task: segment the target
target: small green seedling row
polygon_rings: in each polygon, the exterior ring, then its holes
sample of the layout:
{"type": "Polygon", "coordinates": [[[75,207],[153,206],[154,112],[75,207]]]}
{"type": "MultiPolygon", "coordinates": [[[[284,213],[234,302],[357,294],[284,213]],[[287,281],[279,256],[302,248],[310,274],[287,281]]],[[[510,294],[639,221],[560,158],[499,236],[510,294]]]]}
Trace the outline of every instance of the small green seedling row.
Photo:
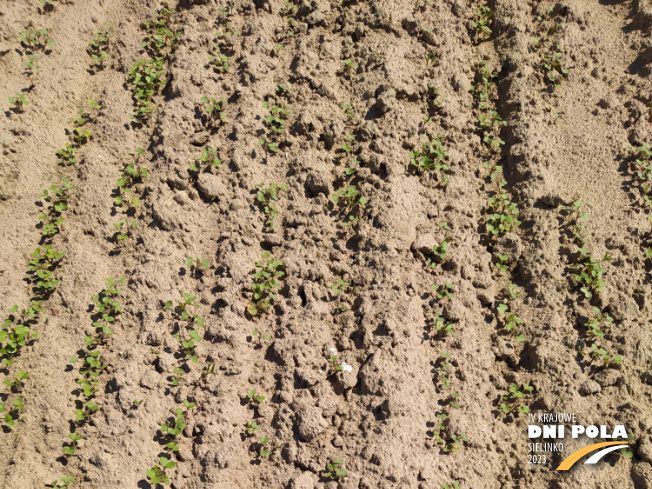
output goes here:
{"type": "MultiPolygon", "coordinates": [[[[184,292],[183,300],[178,302],[175,308],[172,301],[167,301],[163,307],[163,312],[172,309],[172,318],[174,321],[174,330],[173,337],[179,344],[180,352],[184,358],[192,363],[198,363],[198,357],[195,351],[195,346],[203,340],[197,328],[203,328],[205,323],[204,318],[194,313],[200,306],[196,302],[196,297],[184,292]]],[[[182,372],[174,371],[178,375],[183,373],[183,369],[178,369],[182,372]]],[[[173,379],[173,385],[177,385],[174,378],[173,379]]],[[[180,378],[176,378],[177,383],[180,378]]]]}
{"type": "Polygon", "coordinates": [[[63,212],[68,209],[68,202],[70,198],[70,192],[75,188],[70,182],[70,178],[65,178],[60,186],[53,185],[43,191],[40,196],[44,200],[46,211],[39,215],[39,219],[43,221],[42,226],[42,235],[48,239],[60,232],[64,220],[62,216],[63,212]]]}
{"type": "Polygon", "coordinates": [[[172,18],[176,11],[165,6],[157,13],[155,17],[144,22],[143,26],[146,30],[148,35],[141,44],[153,57],[167,56],[179,43],[179,37],[183,31],[173,31],[170,25],[172,18]]]}
{"type": "Polygon", "coordinates": [[[267,312],[273,303],[278,297],[276,291],[281,285],[280,281],[285,277],[285,273],[282,269],[284,265],[281,260],[272,258],[269,252],[265,252],[262,256],[262,260],[255,264],[258,270],[251,275],[253,280],[252,287],[253,295],[252,299],[247,306],[247,312],[252,316],[263,314],[267,312]]]}
{"type": "Polygon", "coordinates": [[[500,407],[503,413],[507,414],[511,413],[516,414],[520,413],[525,414],[530,412],[530,408],[524,403],[527,401],[526,396],[532,392],[534,388],[523,381],[521,384],[511,384],[507,393],[502,395],[501,398],[500,407]]]}
{"type": "Polygon", "coordinates": [[[284,132],[286,123],[289,118],[291,108],[287,105],[279,103],[278,105],[267,100],[262,104],[263,108],[269,109],[269,115],[263,118],[267,131],[267,136],[259,138],[258,143],[264,148],[266,152],[274,154],[280,151],[279,145],[281,144],[280,138],[284,132]]]}
{"type": "Polygon", "coordinates": [[[448,152],[444,150],[442,140],[444,135],[440,135],[427,142],[423,143],[421,149],[410,153],[410,160],[409,167],[419,174],[422,175],[426,174],[430,175],[443,185],[445,186],[448,182],[447,172],[449,171],[449,167],[445,161],[449,157],[448,152]]]}
{"type": "Polygon", "coordinates": [[[18,35],[22,45],[32,53],[36,51],[41,51],[47,54],[49,48],[54,47],[54,41],[50,38],[50,34],[49,30],[45,28],[39,29],[35,28],[30,22],[30,28],[29,28],[18,35]]]}
{"type": "Polygon", "coordinates": [[[108,61],[111,57],[109,53],[110,45],[110,41],[112,34],[113,25],[109,24],[105,29],[101,28],[95,33],[89,43],[88,53],[91,58],[92,66],[99,70],[104,69],[104,63],[108,61]]]}
{"type": "Polygon", "coordinates": [[[132,86],[132,96],[135,106],[134,114],[130,114],[130,118],[140,123],[146,123],[153,110],[153,99],[168,83],[167,73],[164,69],[164,63],[165,59],[161,56],[148,59],[138,59],[129,70],[129,82],[132,86]]]}
{"type": "Polygon", "coordinates": [[[135,194],[135,185],[143,183],[148,174],[148,169],[140,164],[140,158],[145,152],[142,148],[137,148],[134,153],[130,153],[134,158],[134,162],[127,165],[116,182],[116,196],[114,199],[114,205],[119,206],[126,205],[130,209],[137,209],[140,205],[137,196],[131,194],[135,194]]]}
{"type": "Polygon", "coordinates": [[[491,168],[487,162],[484,167],[490,168],[490,178],[495,188],[489,193],[487,213],[485,219],[485,229],[489,238],[492,238],[507,233],[516,229],[522,223],[518,219],[519,212],[516,203],[513,202],[509,193],[505,188],[507,182],[503,179],[502,167],[497,165],[491,168]]]}
{"type": "Polygon", "coordinates": [[[280,191],[287,192],[287,187],[283,184],[278,185],[274,183],[270,184],[269,187],[265,187],[265,183],[261,183],[255,186],[259,189],[256,192],[256,199],[259,206],[267,216],[267,220],[265,224],[271,228],[274,228],[274,220],[278,214],[278,210],[275,204],[279,199],[279,195],[280,191]]]}

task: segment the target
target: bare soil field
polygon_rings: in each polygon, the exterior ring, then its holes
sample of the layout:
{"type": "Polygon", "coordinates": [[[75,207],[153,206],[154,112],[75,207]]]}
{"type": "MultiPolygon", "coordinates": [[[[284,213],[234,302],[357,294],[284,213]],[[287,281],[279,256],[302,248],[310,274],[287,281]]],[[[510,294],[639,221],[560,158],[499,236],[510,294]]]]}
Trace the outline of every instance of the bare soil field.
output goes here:
{"type": "Polygon", "coordinates": [[[173,0],[5,0],[0,3],[0,96],[4,109],[0,121],[0,321],[0,487],[249,489],[530,488],[652,488],[652,125],[652,2],[648,0],[489,1],[439,0],[173,0]],[[630,444],[593,465],[579,463],[567,472],[554,470],[572,451],[606,439],[566,436],[563,451],[530,452],[528,439],[529,414],[574,413],[580,425],[625,425],[630,444]]]}

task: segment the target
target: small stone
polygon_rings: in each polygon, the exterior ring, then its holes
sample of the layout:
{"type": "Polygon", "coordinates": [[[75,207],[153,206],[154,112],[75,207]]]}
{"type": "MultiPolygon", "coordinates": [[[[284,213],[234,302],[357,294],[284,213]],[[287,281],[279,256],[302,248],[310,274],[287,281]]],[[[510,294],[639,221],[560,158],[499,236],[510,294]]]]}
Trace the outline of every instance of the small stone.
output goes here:
{"type": "Polygon", "coordinates": [[[434,235],[430,233],[419,234],[411,245],[411,250],[419,251],[425,254],[432,254],[433,246],[436,244],[434,235]]]}
{"type": "Polygon", "coordinates": [[[579,389],[579,393],[583,395],[590,395],[595,394],[601,391],[601,387],[599,383],[593,380],[587,380],[582,383],[579,389]]]}
{"type": "Polygon", "coordinates": [[[151,390],[157,387],[158,383],[159,383],[160,377],[154,370],[148,370],[143,376],[140,381],[140,386],[151,390]]]}
{"type": "Polygon", "coordinates": [[[307,442],[311,441],[323,432],[326,428],[327,424],[323,417],[321,410],[313,406],[304,406],[297,411],[295,417],[295,425],[298,433],[303,440],[307,442]]]}

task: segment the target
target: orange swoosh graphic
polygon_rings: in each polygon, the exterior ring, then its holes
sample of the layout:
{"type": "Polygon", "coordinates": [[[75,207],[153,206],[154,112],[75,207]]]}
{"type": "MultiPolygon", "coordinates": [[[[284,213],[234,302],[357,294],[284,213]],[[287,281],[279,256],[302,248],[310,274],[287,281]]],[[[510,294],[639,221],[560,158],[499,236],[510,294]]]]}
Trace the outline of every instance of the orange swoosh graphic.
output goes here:
{"type": "Polygon", "coordinates": [[[604,442],[591,445],[578,450],[574,452],[570,455],[558,466],[556,470],[567,470],[571,468],[578,460],[587,454],[600,448],[618,444],[625,444],[628,442],[619,441],[614,442],[604,442]]]}

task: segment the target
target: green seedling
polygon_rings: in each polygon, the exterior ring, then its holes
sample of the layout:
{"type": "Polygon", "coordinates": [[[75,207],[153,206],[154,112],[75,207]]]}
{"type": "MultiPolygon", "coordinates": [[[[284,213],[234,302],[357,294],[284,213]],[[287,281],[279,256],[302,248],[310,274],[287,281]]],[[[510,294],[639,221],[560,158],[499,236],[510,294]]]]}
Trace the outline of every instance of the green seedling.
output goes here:
{"type": "Polygon", "coordinates": [[[268,109],[269,109],[270,115],[264,118],[263,120],[271,135],[267,138],[261,138],[257,141],[264,148],[266,152],[276,153],[280,151],[278,138],[284,131],[286,123],[290,115],[290,107],[286,105],[280,105],[272,104],[268,101],[264,101],[262,107],[268,109]]]}
{"type": "Polygon", "coordinates": [[[171,31],[169,24],[171,17],[177,12],[164,6],[159,13],[152,19],[145,21],[143,24],[149,36],[140,44],[151,53],[158,56],[163,55],[174,49],[179,42],[177,38],[181,35],[182,31],[171,31]]]}
{"type": "Polygon", "coordinates": [[[130,114],[130,118],[144,124],[149,117],[153,110],[152,102],[155,95],[167,85],[167,73],[163,70],[164,61],[164,57],[155,57],[145,60],[139,58],[129,71],[129,80],[132,86],[132,96],[136,107],[134,113],[130,114]]]}
{"type": "Polygon", "coordinates": [[[190,164],[190,170],[197,172],[205,171],[209,171],[213,168],[217,168],[221,165],[222,161],[217,157],[217,150],[207,147],[202,149],[202,153],[199,159],[195,160],[196,163],[190,164]]]}
{"type": "Polygon", "coordinates": [[[79,127],[73,129],[73,130],[70,134],[71,139],[75,144],[78,148],[85,144],[89,141],[92,136],[91,132],[89,130],[79,127]]]}
{"type": "Polygon", "coordinates": [[[502,316],[501,321],[506,331],[512,335],[515,335],[515,342],[523,342],[525,339],[523,335],[518,333],[518,326],[524,324],[524,320],[517,316],[513,311],[509,313],[509,307],[505,304],[501,303],[496,308],[497,312],[502,316]]]}
{"type": "Polygon", "coordinates": [[[337,283],[333,284],[330,288],[337,294],[341,294],[346,291],[346,289],[350,287],[350,283],[347,282],[341,279],[338,279],[337,283]]]}
{"type": "Polygon", "coordinates": [[[75,188],[70,182],[70,178],[65,178],[60,186],[53,185],[43,191],[41,195],[48,204],[47,212],[39,215],[39,219],[44,221],[42,235],[49,236],[56,234],[60,231],[60,225],[64,222],[60,214],[68,208],[68,201],[70,197],[70,191],[75,188]]]}
{"type": "MultiPolygon", "coordinates": [[[[188,327],[195,325],[202,327],[204,326],[204,319],[196,314],[192,314],[190,308],[198,309],[200,306],[195,303],[196,297],[187,293],[183,293],[183,301],[179,301],[177,305],[174,309],[174,313],[175,319],[186,322],[188,327]]],[[[167,301],[163,307],[163,312],[173,307],[173,301],[167,301]]]]}
{"type": "Polygon", "coordinates": [[[495,267],[500,271],[503,272],[507,272],[509,268],[509,258],[507,255],[503,255],[499,253],[496,253],[496,257],[498,258],[498,261],[494,263],[495,267]]]}
{"type": "Polygon", "coordinates": [[[21,348],[38,337],[38,332],[30,330],[30,323],[41,310],[40,305],[42,301],[32,301],[32,306],[27,310],[22,310],[20,314],[16,314],[19,306],[15,305],[9,309],[9,315],[0,328],[0,354],[2,358],[1,364],[8,366],[12,366],[13,362],[12,358],[19,355],[21,348]]]}
{"type": "Polygon", "coordinates": [[[290,115],[290,107],[286,105],[286,106],[271,105],[267,100],[263,104],[263,108],[269,108],[270,112],[269,116],[263,119],[269,129],[278,134],[282,134],[284,130],[286,122],[290,115]]]}
{"type": "Polygon", "coordinates": [[[338,480],[342,479],[347,476],[346,470],[342,469],[343,459],[341,458],[335,458],[331,463],[326,466],[326,476],[332,480],[338,480]]]}
{"type": "Polygon", "coordinates": [[[265,252],[262,256],[262,260],[256,263],[257,271],[252,274],[253,281],[252,285],[253,297],[247,306],[247,312],[253,316],[260,314],[266,313],[271,306],[272,302],[277,299],[277,295],[274,291],[281,285],[279,281],[286,275],[281,269],[284,265],[281,260],[270,258],[270,252],[265,252]]]}
{"type": "Polygon", "coordinates": [[[442,413],[436,415],[438,420],[435,424],[433,432],[434,440],[435,444],[442,445],[444,453],[453,453],[458,452],[464,442],[468,442],[468,436],[463,432],[461,432],[457,435],[453,434],[447,435],[448,427],[444,424],[448,417],[446,414],[442,413]]]}
{"type": "Polygon", "coordinates": [[[502,401],[500,404],[501,409],[505,414],[512,413],[521,413],[525,414],[530,412],[529,407],[523,404],[525,400],[525,396],[533,391],[533,387],[524,382],[519,385],[517,384],[511,384],[507,393],[501,396],[502,401]]]}
{"type": "Polygon", "coordinates": [[[56,269],[65,253],[57,251],[49,245],[45,245],[41,248],[36,248],[31,255],[31,259],[27,268],[28,273],[35,275],[36,279],[36,286],[46,289],[51,289],[55,288],[59,281],[54,278],[54,270],[56,269]]]}
{"type": "Polygon", "coordinates": [[[71,441],[66,444],[64,444],[62,448],[64,453],[68,456],[72,456],[75,454],[78,443],[77,442],[82,439],[82,434],[69,433],[68,437],[71,441]]]}
{"type": "Polygon", "coordinates": [[[605,313],[603,314],[598,307],[593,307],[594,317],[588,321],[586,325],[587,329],[587,333],[589,336],[593,336],[601,338],[605,337],[605,332],[601,330],[601,326],[604,322],[609,328],[613,323],[613,318],[605,313]]]}
{"type": "Polygon", "coordinates": [[[272,338],[268,335],[266,334],[262,334],[258,331],[259,330],[255,328],[253,329],[252,330],[252,336],[259,339],[259,345],[264,339],[264,341],[268,341],[272,338]]]}
{"type": "Polygon", "coordinates": [[[442,298],[447,297],[450,299],[452,299],[454,292],[454,284],[450,282],[445,281],[444,285],[439,285],[435,284],[430,287],[434,290],[438,291],[436,295],[437,299],[441,300],[442,298]]]}
{"type": "Polygon", "coordinates": [[[203,339],[199,334],[199,332],[195,329],[188,330],[184,329],[180,329],[180,332],[173,335],[174,338],[179,342],[184,353],[186,358],[193,363],[197,363],[199,357],[194,353],[194,349],[197,343],[201,342],[203,339]]]}
{"type": "Polygon", "coordinates": [[[256,191],[256,195],[257,201],[261,208],[267,216],[268,219],[266,223],[270,228],[274,228],[274,219],[278,216],[278,208],[272,203],[280,200],[278,195],[281,190],[287,191],[287,187],[283,184],[278,185],[272,182],[269,187],[265,188],[264,183],[256,184],[259,190],[256,191]]]}
{"type": "Polygon", "coordinates": [[[450,237],[446,236],[443,241],[439,244],[433,245],[433,253],[432,251],[433,258],[428,258],[425,263],[432,268],[435,268],[437,264],[442,263],[445,259],[450,247],[452,240],[450,237]]]}
{"type": "MultiPolygon", "coordinates": [[[[167,435],[167,440],[166,447],[174,452],[178,452],[179,450],[177,435],[181,434],[183,430],[187,425],[185,419],[187,412],[185,412],[180,408],[175,408],[175,416],[172,421],[161,423],[160,432],[167,435]]],[[[184,400],[184,406],[189,409],[195,406],[195,404],[184,400]]]]}
{"type": "Polygon", "coordinates": [[[76,164],[77,161],[75,155],[77,151],[71,144],[67,143],[66,142],[65,147],[66,148],[56,151],[56,154],[62,161],[65,165],[71,165],[76,164]]]}
{"type": "Polygon", "coordinates": [[[476,37],[479,39],[491,37],[492,31],[489,26],[493,17],[493,13],[491,9],[487,6],[481,6],[477,11],[476,15],[476,19],[473,23],[473,27],[475,31],[476,37]]]}
{"type": "Polygon", "coordinates": [[[489,210],[486,217],[485,228],[490,237],[509,232],[520,225],[522,223],[517,218],[519,213],[516,204],[511,201],[511,197],[505,189],[507,182],[503,179],[502,166],[495,166],[491,174],[491,180],[497,183],[497,189],[488,200],[489,210]]]}
{"type": "Polygon", "coordinates": [[[60,481],[55,480],[50,483],[51,484],[46,484],[45,487],[56,489],[68,489],[69,485],[74,481],[74,477],[72,476],[67,476],[60,479],[58,480],[60,481]]]}
{"type": "Polygon", "coordinates": [[[191,276],[195,277],[200,270],[209,268],[209,264],[208,260],[203,260],[199,258],[194,259],[191,257],[187,257],[185,261],[185,265],[189,268],[191,276]]]}
{"type": "MultiPolygon", "coordinates": [[[[76,117],[70,118],[68,120],[72,125],[76,127],[80,127],[87,123],[92,122],[93,120],[91,113],[86,111],[84,108],[79,109],[76,117]]],[[[93,99],[88,99],[87,101],[89,105],[89,110],[93,111],[100,108],[99,104],[93,99]]],[[[89,132],[87,137],[91,137],[89,132]]]]}
{"type": "Polygon", "coordinates": [[[210,120],[214,122],[219,121],[223,121],[227,120],[224,111],[228,103],[223,97],[218,100],[204,96],[200,99],[202,104],[204,105],[204,109],[208,115],[210,120]]]}
{"type": "Polygon", "coordinates": [[[153,469],[149,469],[146,473],[147,478],[154,484],[169,484],[169,477],[167,476],[165,471],[174,468],[176,464],[168,457],[163,456],[159,458],[158,464],[154,465],[153,469]]]}
{"type": "Polygon", "coordinates": [[[244,431],[246,435],[250,437],[254,435],[256,432],[261,430],[261,427],[254,421],[250,421],[246,423],[244,431]]]}
{"type": "Polygon", "coordinates": [[[449,369],[451,366],[449,362],[452,356],[444,352],[442,352],[435,366],[437,372],[438,380],[443,390],[448,390],[450,387],[450,374],[449,369]]]}
{"type": "Polygon", "coordinates": [[[340,206],[344,215],[347,216],[343,225],[345,228],[349,228],[360,220],[354,215],[354,211],[367,204],[367,199],[361,196],[361,194],[355,185],[347,185],[345,189],[337,190],[331,197],[334,203],[340,206]]]}
{"type": "Polygon", "coordinates": [[[22,93],[19,93],[14,96],[8,98],[10,104],[14,105],[14,109],[18,112],[23,112],[25,106],[29,104],[28,100],[26,98],[22,93]]]}
{"type": "Polygon", "coordinates": [[[490,110],[485,113],[478,116],[479,123],[481,127],[485,127],[492,128],[490,127],[498,128],[506,126],[507,122],[502,119],[495,110],[490,110]]]}
{"type": "Polygon", "coordinates": [[[40,50],[44,51],[48,48],[54,45],[54,41],[50,39],[50,32],[46,29],[41,29],[31,28],[22,32],[19,37],[23,45],[33,50],[40,50]]]}
{"type": "Polygon", "coordinates": [[[13,392],[19,392],[25,380],[29,378],[28,372],[18,370],[13,379],[7,379],[2,382],[9,387],[13,392]]]}
{"type": "Polygon", "coordinates": [[[345,113],[351,122],[352,120],[352,122],[356,120],[356,117],[350,104],[344,104],[341,106],[345,113]]]}
{"type": "Polygon", "coordinates": [[[432,50],[427,52],[424,56],[427,65],[430,66],[437,66],[438,62],[437,58],[438,56],[436,51],[432,50]]]}
{"type": "Polygon", "coordinates": [[[112,326],[117,316],[123,309],[117,297],[123,292],[116,287],[124,283],[126,278],[122,277],[116,280],[112,277],[108,277],[105,282],[105,289],[100,293],[92,297],[97,312],[100,316],[97,320],[92,323],[97,333],[92,342],[87,346],[91,347],[95,344],[106,344],[108,337],[113,334],[112,326]]]}
{"type": "Polygon", "coordinates": [[[455,334],[454,326],[453,322],[446,320],[443,316],[441,311],[437,311],[434,318],[433,323],[434,321],[434,327],[436,334],[446,335],[450,334],[451,336],[455,334]]]}
{"type": "Polygon", "coordinates": [[[344,62],[345,68],[350,71],[356,71],[359,66],[359,65],[350,59],[345,59],[344,62]]]}
{"type": "MultiPolygon", "coordinates": [[[[597,343],[593,343],[590,348],[589,356],[590,355],[592,359],[598,360],[603,364],[601,365],[607,366],[612,363],[619,365],[622,363],[622,358],[618,355],[610,355],[604,348],[600,347],[597,343]]],[[[578,346],[578,351],[583,355],[585,355],[584,348],[578,346]]]]}
{"type": "Polygon", "coordinates": [[[33,71],[35,67],[36,61],[36,57],[33,55],[28,55],[27,57],[27,61],[24,62],[25,71],[25,75],[29,76],[33,75],[33,71]]]}
{"type": "Polygon", "coordinates": [[[509,284],[509,290],[508,292],[511,298],[517,298],[522,294],[520,293],[518,285],[511,283],[513,284],[509,284]]]}
{"type": "MultiPolygon", "coordinates": [[[[631,170],[633,175],[638,179],[639,186],[645,201],[648,205],[652,205],[652,186],[650,182],[652,179],[652,148],[650,144],[646,143],[636,149],[638,158],[633,158],[631,170]]],[[[632,146],[628,146],[627,149],[629,152],[633,152],[632,146]]]]}
{"type": "Polygon", "coordinates": [[[134,400],[132,403],[133,410],[138,408],[143,404],[144,400],[134,400]]]}
{"type": "Polygon", "coordinates": [[[263,437],[259,438],[260,449],[258,453],[261,458],[270,456],[271,452],[274,447],[268,447],[267,445],[270,441],[268,437],[263,437]]]}
{"type": "Polygon", "coordinates": [[[546,74],[546,78],[552,85],[553,89],[559,87],[561,82],[566,76],[569,70],[562,66],[563,54],[559,50],[559,46],[555,45],[549,41],[547,50],[543,51],[542,56],[543,59],[542,66],[546,74]]]}
{"type": "Polygon", "coordinates": [[[223,31],[215,34],[216,42],[215,40],[215,45],[218,49],[221,48],[225,48],[231,50],[233,49],[234,42],[233,37],[242,34],[239,30],[234,29],[229,23],[226,23],[223,31]]]}
{"type": "Polygon", "coordinates": [[[442,483],[442,488],[445,489],[461,489],[461,486],[459,482],[457,481],[455,481],[449,484],[447,483],[442,483]]]}
{"type": "Polygon", "coordinates": [[[171,376],[172,382],[171,380],[172,386],[178,386],[183,378],[184,373],[185,373],[183,369],[179,368],[175,368],[173,371],[173,375],[171,376]]]}
{"type": "Polygon", "coordinates": [[[14,399],[12,404],[13,408],[8,410],[2,402],[0,402],[0,415],[5,412],[3,419],[7,427],[14,427],[15,423],[19,416],[20,412],[24,410],[24,404],[22,400],[18,398],[14,399]]]}
{"type": "Polygon", "coordinates": [[[227,56],[224,54],[218,51],[218,53],[214,56],[209,57],[209,65],[212,65],[214,70],[219,73],[224,73],[228,72],[229,68],[229,64],[232,58],[227,56]]]}
{"type": "Polygon", "coordinates": [[[108,52],[110,40],[112,36],[111,32],[114,27],[110,24],[104,29],[100,28],[97,32],[93,34],[88,51],[92,61],[100,69],[104,68],[104,63],[111,58],[108,52]]]}
{"type": "Polygon", "coordinates": [[[113,224],[119,231],[116,235],[116,243],[118,244],[127,240],[131,237],[131,229],[137,228],[138,224],[136,220],[131,220],[125,217],[124,220],[113,224]]]}
{"type": "Polygon", "coordinates": [[[246,396],[249,401],[250,401],[252,405],[257,405],[261,403],[265,398],[265,396],[259,395],[256,393],[255,389],[253,389],[248,392],[246,396]]]}
{"type": "Polygon", "coordinates": [[[127,194],[132,191],[132,189],[135,185],[143,182],[148,175],[148,169],[138,165],[139,156],[144,153],[143,149],[137,148],[132,155],[136,155],[135,162],[126,166],[122,174],[116,182],[117,191],[117,195],[114,200],[114,205],[119,206],[125,203],[134,208],[139,207],[139,202],[136,196],[129,198],[127,194]]]}
{"type": "Polygon", "coordinates": [[[449,158],[448,152],[444,151],[441,140],[444,136],[440,135],[437,137],[433,138],[431,142],[427,142],[422,144],[421,150],[415,151],[410,153],[410,167],[415,169],[417,173],[422,174],[426,172],[434,172],[435,177],[440,180],[445,186],[448,182],[448,178],[446,174],[450,168],[444,161],[449,158]]]}
{"type": "Polygon", "coordinates": [[[596,293],[604,290],[604,282],[601,277],[604,272],[602,264],[609,261],[613,258],[606,253],[602,259],[597,259],[593,257],[587,252],[586,248],[580,248],[580,256],[577,262],[572,268],[579,271],[574,277],[575,281],[581,285],[580,289],[586,298],[591,298],[596,293]]]}

